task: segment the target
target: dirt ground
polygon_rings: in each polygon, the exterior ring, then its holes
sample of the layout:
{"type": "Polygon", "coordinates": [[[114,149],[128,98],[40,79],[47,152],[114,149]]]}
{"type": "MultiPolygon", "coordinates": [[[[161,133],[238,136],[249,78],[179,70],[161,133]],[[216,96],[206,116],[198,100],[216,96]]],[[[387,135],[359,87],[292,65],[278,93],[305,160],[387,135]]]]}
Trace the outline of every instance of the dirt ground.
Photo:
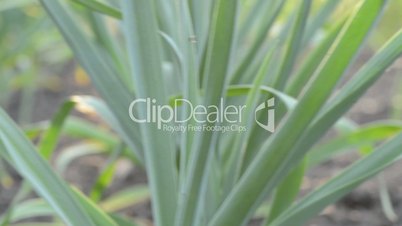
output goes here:
{"type": "MultiPolygon", "coordinates": [[[[402,163],[397,163],[383,173],[389,189],[392,201],[399,219],[392,223],[385,217],[381,207],[377,178],[370,180],[342,199],[335,204],[328,207],[307,225],[315,226],[402,226],[402,163]]],[[[393,107],[398,101],[402,104],[402,84],[395,81],[402,81],[400,74],[402,70],[400,61],[392,67],[386,74],[356,105],[348,114],[352,119],[361,124],[383,119],[388,119],[392,112],[393,107]],[[398,89],[400,94],[396,95],[398,89]]],[[[48,120],[67,96],[74,94],[91,94],[95,92],[89,87],[75,87],[71,73],[67,73],[63,78],[63,85],[61,90],[57,92],[46,90],[39,90],[36,94],[36,100],[34,112],[34,121],[48,120]]],[[[302,194],[306,193],[335,175],[358,158],[357,154],[349,153],[331,160],[313,169],[307,174],[304,182],[302,194]]],[[[75,162],[65,177],[85,191],[89,189],[98,170],[103,159],[99,157],[89,157],[75,162]]],[[[117,178],[111,190],[117,190],[128,185],[147,182],[142,170],[126,164],[117,178]]],[[[18,184],[8,189],[0,188],[0,213],[6,208],[18,184]]],[[[149,206],[132,209],[130,214],[147,218],[149,214],[149,206]]],[[[8,104],[8,110],[11,115],[18,110],[18,94],[14,94],[14,100],[8,104]]]]}

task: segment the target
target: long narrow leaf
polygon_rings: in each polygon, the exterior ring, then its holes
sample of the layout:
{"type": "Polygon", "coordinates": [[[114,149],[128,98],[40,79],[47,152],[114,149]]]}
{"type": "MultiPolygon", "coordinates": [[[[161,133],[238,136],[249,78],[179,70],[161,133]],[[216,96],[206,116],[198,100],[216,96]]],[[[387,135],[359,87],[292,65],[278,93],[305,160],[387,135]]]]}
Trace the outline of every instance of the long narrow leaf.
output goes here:
{"type": "Polygon", "coordinates": [[[101,13],[112,17],[118,19],[122,19],[122,15],[120,11],[119,10],[107,5],[100,2],[96,0],[70,0],[76,3],[89,8],[90,9],[101,13]]]}
{"type": "MultiPolygon", "coordinates": [[[[158,30],[154,5],[155,1],[143,0],[136,1],[128,0],[123,0],[123,23],[128,49],[132,77],[135,82],[135,85],[137,98],[149,98],[154,99],[160,104],[164,104],[168,101],[166,97],[165,88],[163,82],[162,71],[161,42],[158,30]]],[[[172,134],[160,129],[156,123],[140,124],[145,157],[145,161],[149,179],[150,187],[153,195],[152,200],[153,215],[156,226],[168,226],[173,224],[176,211],[177,193],[177,176],[175,168],[175,158],[176,154],[172,134]]],[[[138,110],[139,115],[146,119],[147,113],[145,107],[138,110]]]]}
{"type": "Polygon", "coordinates": [[[95,225],[90,216],[74,197],[73,193],[61,179],[53,173],[53,171],[45,160],[40,157],[33,146],[24,136],[22,132],[18,130],[3,110],[0,110],[0,140],[6,149],[6,150],[0,149],[2,157],[3,156],[7,155],[18,170],[32,185],[37,192],[46,199],[59,215],[67,224],[72,226],[81,225],[95,226],[95,225]]]}
{"type": "Polygon", "coordinates": [[[332,140],[326,143],[319,145],[311,150],[308,156],[308,166],[311,167],[324,161],[329,159],[335,155],[341,153],[346,150],[354,149],[358,149],[367,145],[373,145],[381,141],[389,138],[400,132],[402,129],[402,123],[400,122],[393,121],[391,122],[376,123],[369,125],[365,126],[361,128],[354,132],[343,135],[332,140]]]}
{"type": "Polygon", "coordinates": [[[70,111],[74,108],[75,104],[74,102],[68,101],[66,101],[59,110],[55,117],[53,118],[49,128],[45,133],[42,138],[40,144],[39,142],[38,148],[40,152],[44,157],[45,159],[49,159],[54,151],[55,149],[65,121],[70,113],[70,111]]]}

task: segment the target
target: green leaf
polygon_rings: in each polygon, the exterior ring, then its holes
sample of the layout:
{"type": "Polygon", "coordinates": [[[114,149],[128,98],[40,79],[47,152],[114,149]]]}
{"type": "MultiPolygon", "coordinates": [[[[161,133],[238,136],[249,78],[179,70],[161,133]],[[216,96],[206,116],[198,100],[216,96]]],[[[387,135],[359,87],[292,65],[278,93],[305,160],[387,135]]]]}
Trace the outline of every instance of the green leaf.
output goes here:
{"type": "MultiPolygon", "coordinates": [[[[134,86],[136,91],[137,98],[146,98],[155,99],[158,104],[165,104],[168,102],[162,74],[162,50],[161,39],[158,33],[157,19],[155,6],[153,1],[143,0],[134,1],[130,0],[123,0],[123,19],[124,34],[126,39],[132,78],[135,82],[134,86]]],[[[174,219],[176,212],[177,194],[177,190],[176,153],[173,134],[163,131],[157,123],[144,123],[140,125],[146,166],[151,192],[152,190],[152,204],[154,224],[158,226],[173,225],[174,219]]],[[[137,113],[144,119],[147,115],[147,108],[140,108],[137,113]]]]}
{"type": "Polygon", "coordinates": [[[26,6],[35,4],[35,1],[31,0],[5,0],[7,1],[2,1],[2,3],[0,7],[0,12],[4,11],[21,7],[25,7],[26,6]]]}
{"type": "Polygon", "coordinates": [[[105,129],[97,127],[94,123],[72,116],[70,116],[67,120],[63,129],[63,133],[74,138],[78,138],[87,140],[94,141],[105,144],[110,147],[114,147],[119,143],[117,135],[105,128],[105,129]]]}
{"type": "Polygon", "coordinates": [[[109,215],[104,212],[94,203],[87,197],[77,189],[73,189],[75,196],[75,197],[85,209],[91,217],[95,224],[95,225],[99,226],[103,225],[114,226],[118,226],[109,215]]]}
{"type": "Polygon", "coordinates": [[[3,215],[2,220],[0,217],[0,225],[5,226],[9,225],[9,222],[14,220],[15,209],[17,208],[19,202],[20,202],[25,199],[31,194],[32,190],[32,189],[29,183],[25,180],[19,185],[19,186],[18,192],[16,194],[13,198],[6,211],[3,215]]]}
{"type": "Polygon", "coordinates": [[[191,14],[191,18],[186,18],[194,24],[192,26],[194,31],[195,37],[197,41],[196,43],[198,51],[201,56],[205,51],[209,32],[209,28],[211,20],[211,11],[214,1],[210,0],[201,1],[195,0],[188,0],[188,7],[191,14]]]}
{"type": "Polygon", "coordinates": [[[380,174],[378,177],[379,190],[381,203],[382,208],[385,215],[389,221],[395,223],[397,222],[399,218],[393,206],[393,205],[389,191],[383,174],[380,174]]]}
{"type": "Polygon", "coordinates": [[[16,205],[10,217],[10,222],[15,222],[23,220],[28,218],[46,216],[51,216],[55,214],[55,212],[44,200],[40,199],[32,199],[23,202],[16,205]]]}
{"type": "Polygon", "coordinates": [[[89,142],[90,143],[84,143],[75,145],[68,147],[61,152],[59,156],[56,160],[55,165],[56,170],[60,173],[62,173],[66,172],[67,167],[71,164],[71,162],[77,159],[85,156],[102,154],[106,152],[107,147],[97,143],[93,143],[89,142]]]}
{"type": "Polygon", "coordinates": [[[155,9],[155,13],[154,16],[156,17],[158,24],[159,29],[170,36],[175,40],[177,40],[178,25],[177,20],[178,20],[177,15],[177,5],[173,3],[175,2],[163,0],[153,0],[155,1],[153,4],[155,9]]]}
{"type": "Polygon", "coordinates": [[[338,137],[318,146],[311,150],[308,156],[308,166],[312,167],[322,162],[331,158],[336,154],[340,153],[345,150],[358,149],[367,145],[373,145],[381,141],[389,138],[400,132],[402,129],[402,123],[397,121],[393,121],[389,122],[379,122],[367,125],[355,131],[338,137]]]}
{"type": "Polygon", "coordinates": [[[116,163],[119,158],[121,155],[124,149],[124,144],[119,144],[116,148],[112,153],[107,162],[103,168],[98,178],[93,186],[90,196],[92,200],[99,201],[102,197],[103,194],[105,190],[112,182],[116,167],[116,163]]]}
{"type": "Polygon", "coordinates": [[[100,203],[100,207],[106,211],[109,212],[116,212],[131,207],[149,200],[150,196],[150,192],[147,185],[136,185],[132,187],[118,192],[107,198],[100,203]]]}
{"type": "Polygon", "coordinates": [[[9,161],[19,172],[23,176],[31,183],[33,187],[55,210],[60,217],[69,225],[75,226],[84,224],[90,226],[95,226],[88,212],[78,203],[69,187],[56,175],[45,160],[40,157],[31,143],[25,138],[23,134],[9,118],[4,111],[0,109],[0,140],[6,149],[0,149],[2,156],[9,160],[9,161]]]}
{"type": "Polygon", "coordinates": [[[105,4],[101,2],[94,0],[70,0],[72,1],[83,6],[88,8],[94,11],[96,11],[102,14],[110,16],[117,19],[122,19],[122,15],[120,11],[119,10],[105,4]]]}
{"type": "Polygon", "coordinates": [[[71,110],[75,107],[75,103],[70,101],[66,101],[61,107],[53,118],[51,123],[49,129],[45,131],[39,144],[38,147],[39,152],[43,155],[45,159],[50,159],[57,145],[62,129],[63,126],[66,119],[69,115],[71,110]]]}
{"type": "MultiPolygon", "coordinates": [[[[259,88],[259,92],[263,93],[264,94],[271,94],[276,97],[280,99],[286,106],[288,109],[292,109],[296,106],[297,102],[297,100],[283,92],[267,86],[261,85],[259,88]]],[[[232,85],[227,88],[226,95],[227,97],[231,97],[246,96],[252,91],[253,91],[253,85],[232,85]]],[[[175,101],[183,98],[183,96],[181,95],[177,95],[172,97],[171,97],[169,101],[170,106],[175,106],[175,101]]],[[[183,103],[178,101],[179,106],[183,103]]]]}
{"type": "Polygon", "coordinates": [[[88,9],[84,11],[86,16],[85,19],[88,20],[88,25],[91,29],[93,34],[95,43],[99,46],[101,50],[98,54],[102,54],[105,59],[105,63],[109,64],[109,66],[115,70],[117,74],[124,82],[128,87],[130,91],[133,91],[133,84],[131,84],[131,77],[130,77],[127,65],[127,57],[120,57],[125,53],[121,48],[116,32],[113,30],[113,26],[110,26],[110,20],[88,9]]]}
{"type": "Polygon", "coordinates": [[[304,177],[306,165],[306,161],[303,162],[293,169],[280,184],[277,188],[273,199],[270,213],[264,225],[270,226],[268,225],[279,216],[287,209],[291,206],[299,194],[300,188],[302,184],[304,177]]]}
{"type": "MultiPolygon", "coordinates": [[[[266,94],[270,94],[278,98],[285,104],[288,109],[293,109],[297,104],[297,100],[290,96],[285,93],[270,87],[263,85],[259,87],[259,91],[262,93],[266,94]]],[[[227,92],[227,96],[231,97],[236,96],[242,96],[247,95],[252,91],[254,86],[252,85],[232,85],[228,87],[227,92]]]]}
{"type": "MultiPolygon", "coordinates": [[[[46,216],[51,216],[55,214],[55,210],[50,206],[42,199],[32,199],[34,200],[29,200],[22,203],[16,206],[16,208],[13,213],[12,218],[12,222],[23,220],[28,218],[46,216]]],[[[74,194],[81,203],[92,217],[94,220],[95,225],[108,225],[113,226],[111,225],[118,226],[111,218],[104,213],[79,191],[74,189],[74,194]]]]}
{"type": "Polygon", "coordinates": [[[288,94],[292,96],[297,97],[310,79],[319,65],[320,65],[321,61],[326,55],[339,34],[345,23],[343,22],[337,25],[330,31],[326,37],[313,51],[298,70],[291,78],[287,85],[286,90],[288,94]]]}

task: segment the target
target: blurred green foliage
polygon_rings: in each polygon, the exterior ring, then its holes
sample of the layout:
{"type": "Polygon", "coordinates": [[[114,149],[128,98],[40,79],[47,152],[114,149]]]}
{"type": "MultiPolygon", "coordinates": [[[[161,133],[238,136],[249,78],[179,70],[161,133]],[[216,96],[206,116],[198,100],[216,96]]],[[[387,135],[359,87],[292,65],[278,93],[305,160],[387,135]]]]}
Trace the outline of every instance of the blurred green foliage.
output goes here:
{"type": "Polygon", "coordinates": [[[19,122],[24,123],[30,122],[31,112],[34,101],[34,93],[38,87],[45,87],[50,89],[57,90],[58,88],[57,80],[59,76],[55,76],[56,73],[60,72],[64,63],[71,58],[71,54],[53,25],[48,18],[46,18],[44,12],[36,2],[24,0],[2,1],[0,8],[0,60],[1,64],[0,71],[0,105],[3,107],[15,99],[10,99],[13,92],[21,92],[19,103],[17,118],[19,122]],[[46,35],[42,34],[46,31],[46,35]]]}

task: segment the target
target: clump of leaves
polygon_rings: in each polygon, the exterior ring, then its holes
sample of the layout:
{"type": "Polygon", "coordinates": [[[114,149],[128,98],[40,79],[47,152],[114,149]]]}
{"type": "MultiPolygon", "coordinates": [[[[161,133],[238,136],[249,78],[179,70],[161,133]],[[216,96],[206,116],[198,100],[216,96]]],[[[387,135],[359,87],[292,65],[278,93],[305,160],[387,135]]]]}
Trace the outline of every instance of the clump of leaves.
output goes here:
{"type": "MultiPolygon", "coordinates": [[[[224,226],[247,225],[259,207],[269,205],[269,210],[264,209],[264,225],[271,226],[301,225],[332,203],[397,160],[401,153],[402,136],[399,126],[386,135],[373,137],[367,141],[374,144],[379,140],[388,140],[372,152],[311,193],[295,202],[305,170],[336,151],[329,151],[317,160],[314,154],[321,152],[315,144],[333,127],[343,130],[352,123],[342,117],[365,92],[402,53],[402,33],[398,32],[343,86],[338,85],[354,62],[387,3],[383,0],[360,0],[346,17],[330,23],[329,30],[324,29],[327,19],[336,8],[339,1],[326,0],[315,13],[310,12],[312,1],[256,0],[251,1],[203,0],[127,0],[104,2],[89,0],[74,0],[81,5],[72,12],[70,6],[59,0],[39,0],[70,46],[79,62],[91,78],[103,101],[92,97],[74,98],[76,102],[90,106],[110,124],[128,147],[133,160],[144,166],[148,175],[154,226],[224,226]],[[178,95],[196,104],[219,105],[222,97],[228,103],[247,104],[248,108],[243,116],[242,125],[248,128],[246,132],[224,134],[212,131],[173,133],[160,130],[156,123],[144,124],[132,122],[127,111],[132,100],[139,98],[156,99],[159,104],[168,104],[178,95]],[[271,97],[275,97],[281,102],[276,106],[277,130],[272,134],[255,125],[253,108],[271,97]],[[326,36],[317,42],[314,35],[319,31],[326,36]],[[293,13],[282,13],[284,7],[293,13]]],[[[1,155],[17,169],[62,220],[69,225],[132,225],[98,207],[55,175],[46,161],[37,154],[34,147],[2,111],[0,121],[1,155]]],[[[145,117],[147,112],[144,108],[135,113],[145,117]]],[[[186,114],[190,110],[182,105],[180,112],[186,114]]],[[[206,122],[210,127],[216,123],[206,122]]]]}

